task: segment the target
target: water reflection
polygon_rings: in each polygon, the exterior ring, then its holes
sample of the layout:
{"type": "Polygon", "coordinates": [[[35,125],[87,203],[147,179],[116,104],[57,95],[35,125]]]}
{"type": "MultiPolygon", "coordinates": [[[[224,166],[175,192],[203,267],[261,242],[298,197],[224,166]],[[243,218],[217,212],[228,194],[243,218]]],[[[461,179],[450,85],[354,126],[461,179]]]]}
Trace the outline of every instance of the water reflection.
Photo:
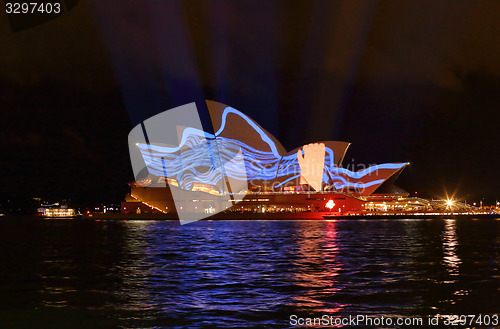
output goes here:
{"type": "Polygon", "coordinates": [[[177,222],[145,222],[37,221],[31,220],[22,222],[5,220],[0,235],[1,260],[0,305],[0,323],[16,324],[23,319],[24,324],[10,327],[36,327],[37,323],[54,323],[54,328],[81,327],[127,327],[248,328],[259,327],[279,328],[288,327],[289,315],[309,316],[363,314],[394,316],[404,315],[494,313],[500,301],[497,288],[500,284],[499,253],[500,248],[499,221],[377,221],[202,221],[181,227],[177,222]]]}
{"type": "Polygon", "coordinates": [[[459,267],[461,263],[461,259],[458,257],[457,252],[458,240],[456,231],[457,229],[456,224],[456,220],[452,219],[446,219],[443,234],[443,252],[444,254],[443,259],[443,263],[447,270],[450,275],[457,276],[459,275],[459,267]]]}
{"type": "Polygon", "coordinates": [[[299,267],[294,274],[295,284],[300,287],[304,288],[301,293],[292,296],[293,306],[304,310],[308,309],[312,309],[316,312],[327,314],[335,314],[342,310],[345,305],[335,302],[335,294],[342,289],[336,277],[342,269],[342,265],[338,258],[337,230],[335,221],[318,222],[304,221],[299,224],[297,244],[299,251],[296,259],[296,263],[299,267]]]}

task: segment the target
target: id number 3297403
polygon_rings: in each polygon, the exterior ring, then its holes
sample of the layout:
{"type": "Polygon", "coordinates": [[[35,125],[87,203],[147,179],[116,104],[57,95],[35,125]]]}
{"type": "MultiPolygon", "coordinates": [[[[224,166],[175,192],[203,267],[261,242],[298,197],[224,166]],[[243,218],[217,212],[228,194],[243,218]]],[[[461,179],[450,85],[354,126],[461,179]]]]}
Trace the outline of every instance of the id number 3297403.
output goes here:
{"type": "Polygon", "coordinates": [[[60,2],[6,2],[5,5],[5,9],[7,14],[57,14],[62,13],[63,9],[60,2]]]}

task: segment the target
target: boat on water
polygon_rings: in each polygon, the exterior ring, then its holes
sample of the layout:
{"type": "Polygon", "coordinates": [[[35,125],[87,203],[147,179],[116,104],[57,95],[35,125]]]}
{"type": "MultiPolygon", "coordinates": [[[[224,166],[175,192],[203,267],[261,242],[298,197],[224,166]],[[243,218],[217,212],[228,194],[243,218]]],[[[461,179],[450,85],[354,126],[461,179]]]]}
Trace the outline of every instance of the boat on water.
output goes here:
{"type": "Polygon", "coordinates": [[[76,209],[70,208],[66,205],[63,205],[55,204],[53,205],[46,205],[39,208],[38,209],[38,215],[43,218],[75,218],[81,215],[74,210],[76,209]]]}

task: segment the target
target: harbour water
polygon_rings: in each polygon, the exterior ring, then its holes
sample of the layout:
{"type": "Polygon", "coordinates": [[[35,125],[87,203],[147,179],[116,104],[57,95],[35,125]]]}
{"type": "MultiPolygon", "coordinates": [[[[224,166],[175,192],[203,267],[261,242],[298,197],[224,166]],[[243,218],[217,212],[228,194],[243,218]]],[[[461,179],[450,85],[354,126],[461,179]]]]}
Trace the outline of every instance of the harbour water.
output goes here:
{"type": "Polygon", "coordinates": [[[493,219],[461,219],[293,221],[201,221],[182,226],[175,221],[134,221],[50,220],[2,217],[0,235],[0,278],[0,322],[2,328],[285,328],[294,327],[290,320],[291,316],[299,318],[330,316],[341,318],[351,315],[382,316],[395,319],[404,317],[425,318],[436,315],[461,314],[490,315],[500,313],[500,221],[493,219]]]}

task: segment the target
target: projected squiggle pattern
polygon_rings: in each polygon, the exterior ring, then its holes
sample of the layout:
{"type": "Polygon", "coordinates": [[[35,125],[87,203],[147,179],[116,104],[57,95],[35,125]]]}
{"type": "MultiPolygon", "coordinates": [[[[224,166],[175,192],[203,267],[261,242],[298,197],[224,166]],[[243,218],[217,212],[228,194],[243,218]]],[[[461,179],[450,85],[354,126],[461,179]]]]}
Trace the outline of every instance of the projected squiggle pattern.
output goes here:
{"type": "MultiPolygon", "coordinates": [[[[154,175],[175,178],[181,188],[191,189],[194,183],[203,183],[218,186],[222,189],[224,175],[236,180],[249,181],[254,180],[267,181],[269,186],[277,188],[300,177],[300,166],[298,162],[296,153],[284,155],[280,154],[277,147],[270,137],[256,124],[248,116],[230,107],[226,107],[222,114],[221,126],[214,135],[195,128],[189,127],[183,130],[181,140],[178,146],[171,147],[151,144],[138,144],[142,155],[150,173],[154,175]],[[245,120],[269,147],[269,151],[260,150],[239,140],[220,136],[226,127],[227,123],[227,118],[231,113],[245,120]]],[[[323,182],[328,185],[337,189],[348,187],[360,189],[382,183],[385,179],[375,179],[364,183],[360,183],[356,181],[381,169],[401,169],[405,164],[392,163],[373,166],[361,171],[355,172],[334,165],[334,151],[330,148],[325,146],[325,165],[323,175],[323,182]]]]}

